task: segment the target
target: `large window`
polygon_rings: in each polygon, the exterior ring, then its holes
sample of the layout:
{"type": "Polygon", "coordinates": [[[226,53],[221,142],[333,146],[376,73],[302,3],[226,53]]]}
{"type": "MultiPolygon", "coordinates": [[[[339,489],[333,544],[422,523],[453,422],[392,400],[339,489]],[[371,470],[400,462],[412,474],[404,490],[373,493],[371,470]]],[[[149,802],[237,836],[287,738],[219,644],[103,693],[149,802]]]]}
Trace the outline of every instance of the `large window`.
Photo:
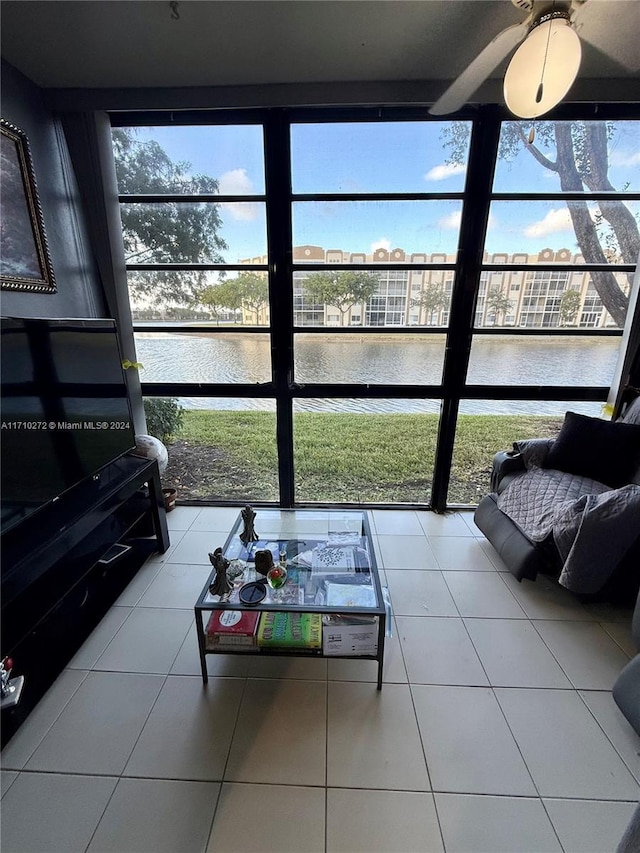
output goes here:
{"type": "Polygon", "coordinates": [[[318,399],[294,400],[294,450],[296,497],[303,502],[390,504],[426,504],[430,502],[437,438],[439,404],[436,400],[394,399],[318,399]]]}
{"type": "Polygon", "coordinates": [[[263,130],[260,125],[222,126],[164,126],[114,127],[113,142],[133,321],[211,321],[218,325],[263,325],[268,298],[266,255],[267,251],[263,130]]]}
{"type": "Polygon", "coordinates": [[[640,242],[640,124],[610,109],[597,118],[525,123],[499,120],[481,109],[462,121],[431,120],[420,110],[364,109],[341,112],[326,110],[199,114],[188,121],[151,113],[135,126],[126,113],[111,117],[132,313],[144,395],[177,398],[185,413],[181,432],[169,438],[173,472],[189,485],[180,497],[193,500],[434,506],[473,505],[487,489],[491,456],[526,431],[544,436],[556,431],[567,408],[597,414],[614,376],[640,242]]]}
{"type": "Polygon", "coordinates": [[[170,464],[166,476],[179,489],[180,499],[201,501],[279,500],[275,399],[256,398],[245,390],[272,383],[272,371],[269,335],[269,298],[263,125],[258,124],[114,126],[113,140],[131,308],[144,393],[155,397],[169,393],[183,412],[180,430],[165,437],[170,443],[170,464]]]}
{"type": "Polygon", "coordinates": [[[466,381],[468,385],[517,388],[524,399],[504,401],[497,387],[490,399],[463,400],[460,405],[449,491],[449,503],[476,503],[483,484],[470,463],[469,448],[482,446],[485,453],[519,438],[555,435],[568,408],[598,416],[601,407],[578,396],[609,387],[614,378],[634,270],[640,250],[638,190],[640,186],[640,128],[637,122],[565,121],[535,123],[533,132],[519,122],[507,121],[501,124],[473,322],[473,336],[466,381]],[[568,391],[565,400],[557,396],[563,387],[568,391]],[[545,386],[555,397],[545,401],[545,386]]]}

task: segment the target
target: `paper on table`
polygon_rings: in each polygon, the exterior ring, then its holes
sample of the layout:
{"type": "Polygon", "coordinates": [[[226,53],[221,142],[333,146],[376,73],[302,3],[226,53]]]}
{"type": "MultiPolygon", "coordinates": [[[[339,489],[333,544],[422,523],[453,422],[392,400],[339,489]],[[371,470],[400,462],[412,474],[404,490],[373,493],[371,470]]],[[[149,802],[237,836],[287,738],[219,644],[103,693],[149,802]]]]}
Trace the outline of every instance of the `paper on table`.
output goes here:
{"type": "Polygon", "coordinates": [[[326,605],[330,607],[338,606],[343,607],[376,607],[376,597],[375,590],[370,584],[347,584],[326,582],[326,605]]]}
{"type": "Polygon", "coordinates": [[[320,545],[313,549],[312,558],[312,570],[315,572],[330,573],[341,572],[355,572],[356,568],[356,561],[353,547],[334,546],[328,543],[320,545]]]}

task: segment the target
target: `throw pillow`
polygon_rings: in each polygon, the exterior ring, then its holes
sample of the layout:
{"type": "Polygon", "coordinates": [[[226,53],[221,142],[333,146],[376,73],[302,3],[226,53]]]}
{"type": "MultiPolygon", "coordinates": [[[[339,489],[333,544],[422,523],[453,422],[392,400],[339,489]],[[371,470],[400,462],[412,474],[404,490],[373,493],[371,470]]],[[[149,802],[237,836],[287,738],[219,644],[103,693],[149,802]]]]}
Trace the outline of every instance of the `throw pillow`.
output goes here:
{"type": "Polygon", "coordinates": [[[640,424],[640,396],[639,396],[630,403],[624,411],[623,415],[618,419],[617,423],[640,424]]]}
{"type": "Polygon", "coordinates": [[[569,411],[566,413],[564,422],[559,434],[546,458],[545,467],[591,478],[614,488],[619,488],[631,482],[640,462],[640,425],[605,421],[600,419],[586,416],[569,411]]]}
{"type": "Polygon", "coordinates": [[[536,467],[543,468],[549,451],[553,445],[553,439],[527,439],[513,442],[514,449],[521,454],[526,468],[529,469],[536,467]]]}

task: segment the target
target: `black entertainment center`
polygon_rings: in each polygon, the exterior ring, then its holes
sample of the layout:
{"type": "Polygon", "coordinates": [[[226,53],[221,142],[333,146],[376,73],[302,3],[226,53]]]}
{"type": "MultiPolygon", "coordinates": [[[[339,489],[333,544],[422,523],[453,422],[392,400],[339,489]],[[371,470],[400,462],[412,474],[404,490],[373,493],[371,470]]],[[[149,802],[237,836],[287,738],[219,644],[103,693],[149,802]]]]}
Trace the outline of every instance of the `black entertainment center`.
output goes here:
{"type": "Polygon", "coordinates": [[[25,676],[19,703],[2,711],[2,747],[7,742],[151,553],[166,551],[169,545],[164,504],[157,461],[133,455],[135,439],[114,321],[108,320],[42,320],[2,319],[2,626],[1,655],[12,658],[15,676],[25,676]]]}

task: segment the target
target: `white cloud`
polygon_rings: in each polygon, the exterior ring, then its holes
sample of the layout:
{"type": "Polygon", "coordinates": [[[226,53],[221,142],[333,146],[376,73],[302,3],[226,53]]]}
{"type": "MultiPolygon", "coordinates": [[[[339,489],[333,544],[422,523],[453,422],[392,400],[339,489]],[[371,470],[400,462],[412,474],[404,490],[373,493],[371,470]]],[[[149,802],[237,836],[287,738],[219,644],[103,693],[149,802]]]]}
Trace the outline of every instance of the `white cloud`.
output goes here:
{"type": "Polygon", "coordinates": [[[636,166],[640,165],[640,152],[635,152],[615,150],[610,154],[610,161],[611,165],[620,166],[636,166]]]}
{"type": "Polygon", "coordinates": [[[448,215],[438,220],[438,225],[442,228],[454,230],[459,229],[462,215],[461,211],[454,211],[448,215]]]}
{"type": "Polygon", "coordinates": [[[384,249],[385,251],[389,251],[391,247],[391,243],[389,239],[385,237],[382,237],[372,243],[370,247],[370,253],[374,252],[378,249],[384,249]]]}
{"type": "MultiPolygon", "coordinates": [[[[220,195],[249,195],[254,193],[253,184],[244,168],[239,168],[223,173],[218,180],[220,195]]],[[[251,221],[256,219],[258,215],[258,209],[256,204],[246,203],[228,203],[225,207],[225,211],[229,211],[234,219],[238,220],[251,221]]]]}
{"type": "Polygon", "coordinates": [[[220,194],[226,195],[233,194],[252,194],[253,189],[253,185],[244,168],[239,168],[223,173],[218,180],[220,194]]]}
{"type": "Polygon", "coordinates": [[[424,179],[428,181],[440,181],[456,175],[466,173],[466,165],[462,164],[451,164],[441,164],[436,166],[431,169],[424,175],[424,179]]]}
{"type": "Polygon", "coordinates": [[[558,232],[568,231],[572,233],[573,227],[568,208],[564,207],[559,209],[553,209],[548,212],[543,219],[531,224],[524,229],[524,234],[529,237],[539,237],[558,232]]]}

